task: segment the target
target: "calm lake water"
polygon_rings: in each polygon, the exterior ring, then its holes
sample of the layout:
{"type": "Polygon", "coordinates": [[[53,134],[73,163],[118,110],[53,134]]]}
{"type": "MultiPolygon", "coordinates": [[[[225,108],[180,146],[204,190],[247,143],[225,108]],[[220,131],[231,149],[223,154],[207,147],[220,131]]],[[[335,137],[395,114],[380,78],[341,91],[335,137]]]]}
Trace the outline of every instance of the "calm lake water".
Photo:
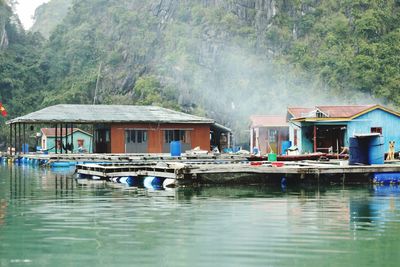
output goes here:
{"type": "Polygon", "coordinates": [[[2,165],[0,169],[0,266],[213,266],[400,266],[400,188],[364,186],[353,187],[289,188],[284,192],[279,188],[259,186],[186,188],[164,191],[153,191],[125,187],[107,183],[80,184],[68,174],[30,167],[2,165]]]}

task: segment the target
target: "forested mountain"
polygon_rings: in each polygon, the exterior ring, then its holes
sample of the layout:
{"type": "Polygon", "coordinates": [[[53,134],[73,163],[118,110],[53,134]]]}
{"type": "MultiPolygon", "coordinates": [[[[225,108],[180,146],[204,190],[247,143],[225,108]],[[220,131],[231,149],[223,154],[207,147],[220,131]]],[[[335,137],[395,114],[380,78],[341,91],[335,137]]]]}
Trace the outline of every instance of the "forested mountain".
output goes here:
{"type": "Polygon", "coordinates": [[[34,20],[35,22],[30,30],[32,32],[39,32],[44,36],[42,37],[48,38],[57,25],[61,23],[63,19],[67,14],[68,10],[72,3],[72,0],[51,0],[51,1],[43,4],[36,8],[34,15],[34,20]]]}
{"type": "MultiPolygon", "coordinates": [[[[35,110],[42,102],[41,92],[45,85],[44,76],[44,70],[40,67],[41,55],[43,51],[42,42],[42,37],[36,34],[26,33],[23,29],[17,16],[14,15],[11,8],[4,0],[0,0],[0,100],[6,108],[9,114],[9,118],[35,110]]],[[[1,117],[0,120],[1,125],[0,130],[0,147],[4,148],[8,131],[4,124],[6,118],[1,117]]]]}
{"type": "MultiPolygon", "coordinates": [[[[338,104],[376,102],[399,106],[400,56],[399,1],[367,0],[282,0],[194,0],[190,1],[168,0],[72,0],[70,8],[57,0],[52,0],[49,4],[42,6],[36,13],[35,30],[47,34],[53,27],[48,27],[57,6],[60,12],[68,11],[63,19],[56,20],[57,25],[51,33],[48,40],[41,40],[32,34],[27,34],[10,22],[10,12],[5,22],[19,29],[19,47],[28,51],[30,61],[19,62],[16,57],[12,57],[14,65],[23,68],[24,75],[37,82],[32,86],[21,84],[26,89],[25,98],[34,97],[32,108],[37,108],[58,103],[103,103],[156,104],[210,117],[234,129],[238,138],[245,141],[247,120],[250,114],[284,112],[288,105],[338,104]],[[38,28],[46,25],[43,31],[38,28]],[[39,42],[31,47],[33,41],[39,42]]],[[[14,98],[19,98],[18,89],[2,87],[2,99],[6,103],[14,98]],[[7,97],[3,96],[4,91],[10,92],[7,97]]],[[[12,53],[16,46],[11,44],[1,52],[1,65],[12,53]]],[[[26,110],[9,104],[13,116],[15,110],[26,110]]],[[[7,72],[1,69],[0,75],[4,76],[7,72]]]]}

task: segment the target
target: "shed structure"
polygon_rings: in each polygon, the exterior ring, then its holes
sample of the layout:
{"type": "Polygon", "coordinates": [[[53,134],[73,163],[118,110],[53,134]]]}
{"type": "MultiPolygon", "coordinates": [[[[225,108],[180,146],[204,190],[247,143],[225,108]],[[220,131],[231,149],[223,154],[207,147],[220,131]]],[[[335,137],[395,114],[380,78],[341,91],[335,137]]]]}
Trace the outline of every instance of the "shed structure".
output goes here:
{"type": "Polygon", "coordinates": [[[397,147],[400,143],[400,113],[380,105],[348,105],[344,106],[317,106],[309,108],[288,107],[287,118],[289,122],[289,138],[293,145],[298,146],[300,153],[323,152],[340,152],[343,147],[349,147],[349,138],[358,135],[374,133],[378,133],[383,136],[385,149],[387,149],[389,141],[395,141],[397,147]]]}
{"type": "Polygon", "coordinates": [[[55,128],[41,128],[41,140],[40,144],[43,151],[50,152],[55,152],[57,143],[57,148],[60,152],[62,148],[69,151],[73,153],[92,153],[92,135],[84,130],[78,128],[68,129],[63,128],[58,134],[65,138],[59,138],[58,143],[56,140],[56,133],[55,128]]]}
{"type": "Polygon", "coordinates": [[[282,141],[288,140],[289,136],[289,126],[284,115],[252,115],[250,118],[251,125],[250,126],[250,143],[251,153],[254,153],[254,147],[257,147],[261,153],[261,154],[265,154],[273,152],[275,153],[282,154],[281,147],[282,149],[282,141]]]}
{"type": "MultiPolygon", "coordinates": [[[[68,139],[67,135],[62,134],[61,129],[73,129],[76,124],[88,125],[93,136],[92,149],[93,153],[170,153],[170,141],[181,141],[183,151],[197,147],[203,150],[210,150],[211,145],[218,146],[219,144],[210,144],[210,133],[214,128],[216,132],[230,134],[230,130],[216,125],[214,120],[155,106],[111,105],[87,105],[61,104],[48,107],[43,109],[8,121],[10,128],[10,142],[19,152],[22,142],[25,143],[25,125],[40,124],[51,125],[55,130],[55,140],[68,139]]],[[[55,153],[68,153],[62,148],[58,150],[56,146],[55,153]]]]}

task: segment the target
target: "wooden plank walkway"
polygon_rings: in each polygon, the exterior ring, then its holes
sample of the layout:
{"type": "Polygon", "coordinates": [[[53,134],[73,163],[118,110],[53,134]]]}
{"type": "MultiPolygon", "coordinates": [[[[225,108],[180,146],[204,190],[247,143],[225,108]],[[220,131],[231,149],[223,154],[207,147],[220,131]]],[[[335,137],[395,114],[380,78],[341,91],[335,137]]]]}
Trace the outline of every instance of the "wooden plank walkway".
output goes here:
{"type": "MultiPolygon", "coordinates": [[[[311,175],[318,177],[322,175],[370,174],[377,173],[400,172],[400,164],[391,164],[360,166],[341,166],[335,163],[285,162],[285,166],[279,167],[274,166],[269,162],[262,162],[262,165],[254,165],[250,162],[212,162],[142,162],[135,164],[127,164],[118,166],[101,164],[89,164],[77,165],[77,173],[81,174],[98,176],[105,179],[109,178],[127,176],[154,176],[162,178],[170,178],[178,180],[183,179],[196,181],[198,177],[214,175],[226,176],[226,180],[232,180],[231,176],[244,174],[249,175],[275,175],[279,174],[284,175],[299,175],[297,176],[311,175]]],[[[218,177],[217,181],[221,181],[221,177],[218,177]]],[[[207,180],[213,180],[208,177],[207,180]]]]}
{"type": "Polygon", "coordinates": [[[48,163],[55,162],[65,161],[90,162],[111,162],[115,163],[120,162],[152,161],[183,161],[181,160],[190,161],[200,161],[204,162],[209,161],[211,162],[215,160],[223,160],[240,161],[247,160],[245,155],[229,154],[222,154],[218,155],[208,154],[198,154],[196,155],[183,153],[181,157],[171,157],[169,153],[147,154],[138,153],[124,154],[52,154],[31,153],[27,154],[21,154],[17,157],[24,157],[30,159],[46,160],[48,163]]]}

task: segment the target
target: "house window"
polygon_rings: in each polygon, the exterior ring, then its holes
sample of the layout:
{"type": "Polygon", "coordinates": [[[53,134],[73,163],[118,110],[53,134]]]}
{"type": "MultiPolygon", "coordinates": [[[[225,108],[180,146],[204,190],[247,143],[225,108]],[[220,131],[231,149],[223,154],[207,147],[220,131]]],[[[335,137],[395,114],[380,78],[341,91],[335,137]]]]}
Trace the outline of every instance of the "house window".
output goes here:
{"type": "Polygon", "coordinates": [[[147,131],[143,130],[126,130],[126,143],[143,143],[147,142],[147,131]]]}
{"type": "Polygon", "coordinates": [[[293,139],[294,143],[294,144],[292,145],[297,146],[297,138],[298,136],[297,129],[294,129],[294,139],[293,137],[294,141],[293,139]]]}
{"type": "Polygon", "coordinates": [[[272,142],[273,143],[277,141],[277,136],[278,132],[277,130],[271,129],[270,131],[269,129],[269,134],[268,138],[269,142],[272,142]]]}
{"type": "Polygon", "coordinates": [[[84,145],[84,140],[82,139],[78,139],[77,141],[78,147],[83,147],[84,145]]]}
{"type": "Polygon", "coordinates": [[[371,133],[377,133],[382,134],[382,127],[371,127],[371,133]]]}
{"type": "Polygon", "coordinates": [[[168,143],[167,144],[173,141],[180,141],[183,143],[191,144],[190,135],[190,131],[180,130],[165,130],[164,133],[164,143],[168,143]]]}

